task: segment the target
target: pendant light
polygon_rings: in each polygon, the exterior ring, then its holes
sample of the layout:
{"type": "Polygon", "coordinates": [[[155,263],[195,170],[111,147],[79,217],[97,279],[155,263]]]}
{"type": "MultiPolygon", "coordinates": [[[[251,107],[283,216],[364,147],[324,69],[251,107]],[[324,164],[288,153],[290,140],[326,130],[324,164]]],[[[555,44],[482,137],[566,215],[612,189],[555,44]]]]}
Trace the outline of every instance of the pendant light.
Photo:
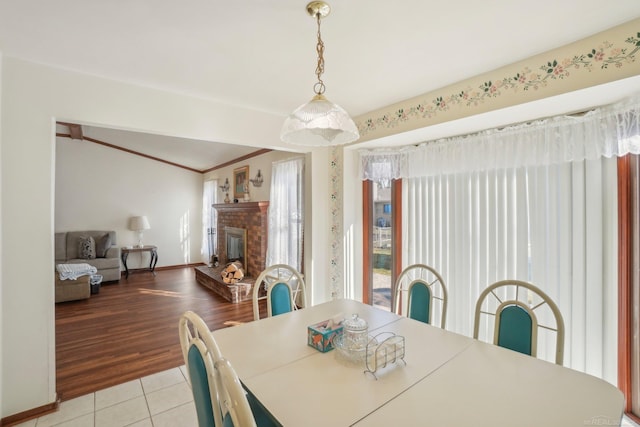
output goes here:
{"type": "Polygon", "coordinates": [[[324,44],[321,37],[321,19],[327,16],[331,10],[329,5],[322,1],[314,1],[307,4],[307,12],[317,20],[317,44],[316,48],[318,55],[317,65],[315,73],[318,81],[314,85],[315,96],[307,103],[299,107],[285,120],[281,132],[282,141],[293,144],[312,146],[330,146],[343,144],[355,141],[359,138],[359,133],[355,124],[346,111],[338,105],[331,102],[324,96],[325,86],[321,77],[324,71],[324,44]]]}

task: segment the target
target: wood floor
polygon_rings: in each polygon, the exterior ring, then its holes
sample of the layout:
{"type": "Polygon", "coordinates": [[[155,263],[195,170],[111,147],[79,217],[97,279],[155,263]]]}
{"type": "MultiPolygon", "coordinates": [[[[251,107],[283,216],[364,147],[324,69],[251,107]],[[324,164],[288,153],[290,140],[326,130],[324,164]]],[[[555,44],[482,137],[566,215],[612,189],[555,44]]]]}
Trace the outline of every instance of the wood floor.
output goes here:
{"type": "Polygon", "coordinates": [[[212,330],[231,326],[237,322],[247,322],[253,320],[251,301],[235,304],[229,303],[211,291],[196,283],[193,267],[156,271],[155,277],[149,272],[135,272],[126,279],[122,278],[119,284],[102,284],[99,294],[92,295],[90,299],[56,304],[56,382],[58,395],[63,401],[184,364],[180,347],[177,325],[180,315],[188,309],[198,313],[212,330]]]}

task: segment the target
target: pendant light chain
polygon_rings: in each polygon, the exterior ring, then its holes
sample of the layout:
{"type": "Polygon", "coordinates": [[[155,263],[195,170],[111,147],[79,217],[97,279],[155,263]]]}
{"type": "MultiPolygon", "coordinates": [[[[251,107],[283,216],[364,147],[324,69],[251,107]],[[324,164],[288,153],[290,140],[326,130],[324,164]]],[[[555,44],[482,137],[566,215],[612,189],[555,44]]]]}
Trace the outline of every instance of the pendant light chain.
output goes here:
{"type": "Polygon", "coordinates": [[[321,29],[320,31],[321,23],[321,13],[316,14],[318,28],[317,33],[317,44],[316,49],[318,56],[317,66],[315,73],[317,76],[318,82],[314,86],[314,92],[318,95],[322,95],[325,91],[325,86],[321,76],[324,72],[324,44],[321,38],[321,29]]]}
{"type": "Polygon", "coordinates": [[[280,136],[281,140],[286,143],[302,145],[312,147],[326,147],[350,143],[359,139],[359,130],[347,112],[340,106],[331,102],[324,97],[325,87],[322,77],[325,70],[324,53],[324,43],[321,36],[321,20],[330,14],[331,8],[325,1],[315,0],[306,4],[306,11],[309,16],[317,20],[317,42],[316,46],[317,64],[315,72],[317,80],[313,86],[315,94],[311,100],[295,109],[285,120],[281,129],[280,136]]]}

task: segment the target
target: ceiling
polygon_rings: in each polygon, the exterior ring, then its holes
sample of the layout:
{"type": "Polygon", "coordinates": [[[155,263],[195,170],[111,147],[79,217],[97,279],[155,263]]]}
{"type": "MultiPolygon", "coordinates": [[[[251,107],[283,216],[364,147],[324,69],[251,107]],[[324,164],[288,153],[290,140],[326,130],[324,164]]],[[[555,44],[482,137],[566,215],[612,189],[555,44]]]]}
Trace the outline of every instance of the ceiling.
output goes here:
{"type": "MultiPolygon", "coordinates": [[[[176,92],[285,116],[295,108],[312,97],[316,63],[316,24],[305,12],[306,0],[237,0],[230,2],[195,0],[180,2],[173,0],[0,0],[0,50],[4,56],[15,57],[113,79],[176,92]]],[[[406,0],[391,3],[378,0],[336,0],[331,2],[332,12],[322,23],[322,33],[325,44],[325,70],[326,96],[355,116],[416,96],[555,48],[640,17],[640,3],[636,0],[617,0],[613,3],[600,0],[539,0],[535,2],[456,0],[445,2],[406,0]]],[[[135,146],[143,151],[157,143],[156,152],[170,156],[179,155],[171,146],[183,147],[198,141],[180,141],[170,145],[166,140],[146,138],[135,146]]],[[[201,150],[194,148],[196,155],[178,159],[196,168],[193,158],[202,160],[201,150]]],[[[213,155],[204,162],[210,167],[220,163],[213,155]]],[[[140,135],[120,139],[131,141],[140,135]]]]}
{"type": "MultiPolygon", "coordinates": [[[[260,148],[182,138],[100,127],[83,125],[81,128],[83,137],[86,141],[110,145],[147,156],[175,164],[193,170],[203,172],[230,164],[235,160],[251,157],[252,153],[259,153],[260,148]]],[[[59,124],[56,130],[57,134],[68,135],[73,134],[67,123],[59,124]]]]}

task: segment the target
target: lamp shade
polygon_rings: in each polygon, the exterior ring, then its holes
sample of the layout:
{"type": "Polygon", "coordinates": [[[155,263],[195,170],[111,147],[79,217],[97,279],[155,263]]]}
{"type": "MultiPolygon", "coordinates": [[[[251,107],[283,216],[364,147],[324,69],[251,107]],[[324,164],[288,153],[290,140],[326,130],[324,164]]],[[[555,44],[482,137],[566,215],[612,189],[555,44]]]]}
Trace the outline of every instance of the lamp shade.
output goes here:
{"type": "Polygon", "coordinates": [[[129,229],[134,231],[138,231],[150,229],[150,225],[148,220],[146,216],[135,216],[130,218],[129,223],[129,229]]]}
{"type": "Polygon", "coordinates": [[[297,108],[285,121],[281,130],[281,137],[282,141],[293,144],[311,146],[328,146],[339,145],[355,141],[360,137],[357,127],[346,111],[341,107],[329,101],[322,95],[318,94],[309,102],[297,108]]]}

